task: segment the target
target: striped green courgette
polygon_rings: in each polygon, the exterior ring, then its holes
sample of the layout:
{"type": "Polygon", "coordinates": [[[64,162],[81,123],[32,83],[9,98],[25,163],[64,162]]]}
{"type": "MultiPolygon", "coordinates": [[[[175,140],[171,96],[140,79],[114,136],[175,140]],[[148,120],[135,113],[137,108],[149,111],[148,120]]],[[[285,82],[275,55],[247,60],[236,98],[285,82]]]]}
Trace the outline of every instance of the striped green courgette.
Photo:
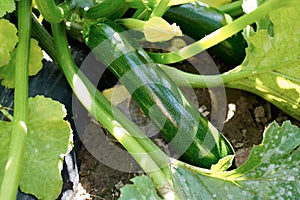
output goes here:
{"type": "Polygon", "coordinates": [[[219,133],[188,99],[186,99],[179,89],[174,83],[147,54],[122,27],[110,21],[105,21],[87,25],[84,27],[83,34],[87,44],[94,52],[99,60],[106,64],[111,71],[116,75],[131,94],[145,114],[152,119],[153,123],[160,129],[162,134],[177,153],[183,153],[181,159],[193,165],[209,168],[213,164],[223,157],[234,153],[232,147],[222,134],[219,133]]]}

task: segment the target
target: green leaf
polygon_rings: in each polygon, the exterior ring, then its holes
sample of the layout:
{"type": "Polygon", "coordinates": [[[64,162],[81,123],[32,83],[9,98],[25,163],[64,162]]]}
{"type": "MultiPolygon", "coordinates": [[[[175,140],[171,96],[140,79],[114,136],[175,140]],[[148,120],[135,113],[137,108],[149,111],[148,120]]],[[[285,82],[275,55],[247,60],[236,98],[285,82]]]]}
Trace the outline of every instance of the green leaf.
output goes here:
{"type": "Polygon", "coordinates": [[[42,49],[39,47],[38,42],[37,40],[33,39],[31,39],[30,55],[29,62],[29,76],[33,76],[35,75],[42,69],[43,65],[42,63],[43,57],[42,49]]]}
{"type": "MultiPolygon", "coordinates": [[[[56,199],[61,192],[63,181],[60,173],[63,165],[63,157],[71,150],[72,144],[72,132],[69,124],[67,121],[63,120],[66,115],[66,111],[63,105],[58,102],[42,96],[37,96],[34,98],[29,98],[29,113],[27,126],[28,132],[25,149],[20,187],[23,192],[32,194],[39,199],[56,199]]],[[[0,183],[2,178],[4,168],[6,163],[10,134],[10,130],[13,124],[10,122],[6,122],[0,121],[0,170],[0,183]]]]}
{"type": "Polygon", "coordinates": [[[26,163],[24,161],[22,179],[20,185],[22,191],[33,194],[40,199],[55,199],[60,194],[62,187],[62,180],[60,172],[63,166],[63,157],[71,150],[72,144],[72,132],[69,123],[63,119],[66,117],[66,111],[63,105],[58,102],[42,96],[37,96],[37,97],[29,99],[29,106],[30,110],[29,113],[28,130],[29,130],[25,153],[26,163]]]}
{"type": "MultiPolygon", "coordinates": [[[[34,39],[31,39],[30,53],[29,64],[29,76],[33,76],[37,74],[42,68],[42,62],[43,56],[42,49],[38,46],[38,42],[34,39]]],[[[6,65],[0,68],[0,79],[2,79],[2,85],[3,85],[8,88],[14,88],[15,74],[16,53],[16,50],[14,50],[11,55],[12,57],[9,63],[6,65]]]]}
{"type": "Polygon", "coordinates": [[[235,79],[225,83],[227,87],[242,89],[256,94],[266,99],[293,117],[299,120],[300,118],[300,71],[300,28],[300,7],[296,7],[292,8],[288,8],[278,9],[270,13],[269,18],[273,25],[272,25],[274,36],[270,35],[270,30],[262,29],[256,32],[249,28],[244,33],[249,47],[246,50],[246,57],[243,63],[227,74],[229,76],[234,75],[235,79]]]}
{"type": "MultiPolygon", "coordinates": [[[[17,32],[17,30],[15,26],[7,20],[5,19],[0,19],[0,42],[1,40],[0,47],[0,67],[1,67],[8,64],[11,58],[10,54],[15,47],[18,41],[17,32]]],[[[2,5],[1,3],[1,7],[2,9],[2,5]]]]}
{"type": "Polygon", "coordinates": [[[120,189],[121,191],[121,195],[119,199],[120,200],[161,200],[161,199],[157,194],[155,187],[153,183],[149,177],[142,175],[144,176],[139,176],[135,177],[132,179],[130,180],[135,184],[126,185],[120,189]]]}
{"type": "Polygon", "coordinates": [[[10,13],[14,11],[15,9],[15,4],[14,0],[1,0],[0,15],[0,17],[3,17],[6,13],[10,13]]]}
{"type": "MultiPolygon", "coordinates": [[[[253,11],[258,7],[263,4],[269,0],[243,0],[242,8],[245,13],[249,13],[253,11]]],[[[271,36],[273,36],[273,25],[269,18],[269,16],[267,16],[261,19],[256,22],[256,29],[257,31],[262,29],[266,29],[271,36]]],[[[246,38],[247,40],[247,35],[246,38]]]]}
{"type": "Polygon", "coordinates": [[[173,179],[176,186],[176,191],[180,191],[183,199],[203,199],[207,200],[212,199],[287,199],[300,199],[300,181],[298,177],[300,176],[300,149],[296,149],[300,144],[300,129],[289,122],[284,122],[281,128],[275,121],[265,130],[262,144],[254,147],[246,163],[240,167],[234,170],[226,172],[219,172],[205,171],[201,168],[181,166],[173,166],[173,179]]]}

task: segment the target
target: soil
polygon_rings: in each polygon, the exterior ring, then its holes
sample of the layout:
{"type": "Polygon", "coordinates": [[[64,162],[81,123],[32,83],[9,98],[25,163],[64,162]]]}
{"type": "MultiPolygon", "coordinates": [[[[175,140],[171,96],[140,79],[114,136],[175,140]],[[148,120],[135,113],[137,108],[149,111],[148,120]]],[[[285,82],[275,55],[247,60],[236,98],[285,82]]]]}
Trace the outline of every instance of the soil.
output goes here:
{"type": "MultiPolygon", "coordinates": [[[[234,115],[223,124],[222,133],[226,136],[235,149],[236,153],[235,165],[239,166],[245,162],[253,145],[261,144],[264,128],[275,119],[279,124],[286,120],[291,120],[293,124],[300,125],[299,121],[293,119],[266,101],[259,97],[250,93],[233,89],[226,89],[227,105],[231,105],[231,112],[234,115]]],[[[80,182],[82,186],[90,196],[90,199],[105,199],[110,200],[117,199],[120,194],[119,188],[125,184],[130,182],[130,178],[136,175],[135,173],[124,173],[106,166],[93,157],[85,147],[82,147],[79,156],[79,158],[82,162],[80,169],[80,182]]],[[[206,89],[196,89],[195,92],[203,114],[208,114],[207,117],[210,118],[211,100],[209,93],[206,89]]],[[[213,124],[218,127],[221,124],[213,124]]]]}

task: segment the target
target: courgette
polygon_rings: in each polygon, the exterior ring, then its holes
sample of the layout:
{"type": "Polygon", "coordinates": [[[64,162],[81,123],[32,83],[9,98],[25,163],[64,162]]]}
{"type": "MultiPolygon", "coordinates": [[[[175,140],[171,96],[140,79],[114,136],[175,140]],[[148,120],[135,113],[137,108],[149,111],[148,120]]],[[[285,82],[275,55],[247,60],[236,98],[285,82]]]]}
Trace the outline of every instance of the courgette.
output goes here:
{"type": "Polygon", "coordinates": [[[209,168],[213,164],[214,164],[221,158],[234,152],[230,144],[223,135],[216,130],[205,117],[200,114],[195,106],[187,99],[184,96],[179,89],[169,77],[162,71],[158,65],[154,63],[144,50],[134,40],[122,27],[111,21],[92,23],[84,27],[83,32],[83,36],[87,44],[93,51],[97,58],[107,66],[116,75],[131,94],[145,114],[152,119],[153,123],[159,128],[161,133],[171,145],[172,149],[175,149],[175,153],[183,153],[181,159],[189,163],[197,166],[209,168]]]}
{"type": "MultiPolygon", "coordinates": [[[[171,7],[162,17],[170,23],[175,23],[180,26],[183,33],[191,37],[196,40],[199,40],[205,36],[227,24],[228,19],[229,15],[225,16],[225,14],[218,10],[214,8],[206,6],[198,2],[192,2],[194,3],[189,3],[171,7]]],[[[245,50],[246,44],[241,33],[239,33],[209,49],[208,51],[220,58],[224,63],[231,66],[235,66],[241,64],[245,56],[245,50]]]]}

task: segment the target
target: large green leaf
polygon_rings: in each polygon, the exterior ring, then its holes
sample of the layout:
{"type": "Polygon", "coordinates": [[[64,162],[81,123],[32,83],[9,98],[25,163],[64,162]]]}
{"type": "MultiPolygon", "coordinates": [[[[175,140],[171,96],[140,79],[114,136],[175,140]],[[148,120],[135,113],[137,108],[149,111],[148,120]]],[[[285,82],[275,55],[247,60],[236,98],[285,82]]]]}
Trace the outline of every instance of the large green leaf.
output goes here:
{"type": "MultiPolygon", "coordinates": [[[[42,64],[43,55],[42,50],[38,45],[38,43],[35,39],[31,39],[30,53],[29,62],[29,76],[31,76],[35,75],[41,70],[43,65],[42,64]]],[[[12,57],[7,65],[2,66],[0,69],[0,81],[2,78],[2,85],[3,85],[7,88],[14,88],[15,76],[16,53],[16,50],[15,49],[12,53],[12,57]]]]}
{"type": "Polygon", "coordinates": [[[296,149],[300,144],[300,129],[289,122],[285,122],[281,127],[274,122],[264,131],[264,139],[261,145],[254,146],[246,163],[240,167],[234,170],[226,172],[220,172],[206,171],[200,168],[180,166],[173,166],[173,179],[176,187],[176,191],[181,195],[181,199],[203,199],[207,200],[212,199],[244,199],[248,200],[255,199],[300,199],[300,182],[299,178],[300,174],[300,150],[296,149]]]}
{"type": "MultiPolygon", "coordinates": [[[[27,126],[28,128],[28,134],[26,140],[26,145],[25,149],[20,187],[23,192],[33,194],[39,199],[56,199],[61,192],[63,181],[60,173],[63,165],[63,157],[71,150],[72,144],[72,132],[69,123],[65,121],[66,111],[63,105],[58,102],[42,96],[37,96],[37,97],[29,99],[29,113],[27,126]]],[[[4,122],[0,121],[0,170],[0,183],[3,175],[3,170],[5,166],[7,157],[10,134],[10,130],[12,127],[12,122],[4,122]]]]}
{"type": "MultiPolygon", "coordinates": [[[[170,167],[171,167],[174,190],[178,198],[182,200],[191,200],[195,199],[200,200],[223,199],[242,199],[246,200],[259,199],[300,199],[300,168],[300,151],[299,147],[300,143],[300,129],[292,124],[288,121],[279,126],[275,121],[267,127],[264,133],[264,139],[260,145],[254,146],[247,161],[243,165],[236,169],[231,171],[224,171],[229,167],[232,160],[230,156],[224,158],[210,170],[196,167],[180,162],[171,162],[170,167]]],[[[149,178],[141,178],[140,180],[136,177],[133,185],[126,185],[122,190],[122,199],[151,199],[154,193],[154,187],[149,178]]]]}
{"type": "Polygon", "coordinates": [[[135,184],[130,184],[125,186],[121,188],[121,197],[118,199],[121,200],[146,200],[161,200],[161,199],[157,194],[155,187],[150,178],[146,176],[137,176],[130,180],[135,184]]]}
{"type": "Polygon", "coordinates": [[[258,23],[259,30],[255,32],[249,27],[244,32],[244,34],[248,44],[248,48],[246,50],[246,57],[243,63],[226,75],[234,77],[229,82],[225,82],[225,86],[229,87],[241,89],[252,92],[259,95],[272,103],[284,111],[297,119],[300,119],[300,59],[299,61],[300,55],[300,6],[292,8],[286,8],[278,9],[270,13],[269,18],[258,23]]]}
{"type": "MultiPolygon", "coordinates": [[[[0,67],[2,67],[4,65],[8,64],[11,58],[10,54],[15,47],[18,41],[17,32],[17,30],[14,24],[10,23],[8,20],[4,19],[0,19],[0,62],[0,67]]],[[[1,6],[2,8],[2,3],[1,6]]]]}
{"type": "Polygon", "coordinates": [[[13,0],[1,0],[0,13],[0,17],[3,17],[6,13],[10,13],[14,11],[15,9],[15,1],[13,0]]]}

